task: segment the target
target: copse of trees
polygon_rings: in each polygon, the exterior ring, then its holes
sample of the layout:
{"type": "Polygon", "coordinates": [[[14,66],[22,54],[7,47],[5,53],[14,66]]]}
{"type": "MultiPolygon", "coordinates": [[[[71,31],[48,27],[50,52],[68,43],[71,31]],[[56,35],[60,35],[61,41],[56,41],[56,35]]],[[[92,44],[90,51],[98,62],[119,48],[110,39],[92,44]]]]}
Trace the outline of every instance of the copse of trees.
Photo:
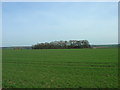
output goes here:
{"type": "Polygon", "coordinates": [[[45,42],[46,43],[39,43],[35,45],[32,46],[32,49],[65,49],[78,48],[91,48],[90,44],[89,44],[88,40],[70,40],[68,41],[54,41],[49,43],[45,42]]]}

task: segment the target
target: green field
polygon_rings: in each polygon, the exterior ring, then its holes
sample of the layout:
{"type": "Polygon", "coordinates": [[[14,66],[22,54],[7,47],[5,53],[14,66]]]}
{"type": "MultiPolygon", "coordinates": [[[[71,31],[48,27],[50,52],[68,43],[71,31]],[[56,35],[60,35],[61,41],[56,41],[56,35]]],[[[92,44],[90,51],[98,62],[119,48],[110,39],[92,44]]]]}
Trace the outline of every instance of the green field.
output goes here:
{"type": "Polygon", "coordinates": [[[118,55],[117,48],[109,48],[104,49],[53,49],[33,50],[17,50],[3,49],[3,76],[3,88],[117,88],[118,86],[118,66],[117,68],[118,60],[118,55]]]}

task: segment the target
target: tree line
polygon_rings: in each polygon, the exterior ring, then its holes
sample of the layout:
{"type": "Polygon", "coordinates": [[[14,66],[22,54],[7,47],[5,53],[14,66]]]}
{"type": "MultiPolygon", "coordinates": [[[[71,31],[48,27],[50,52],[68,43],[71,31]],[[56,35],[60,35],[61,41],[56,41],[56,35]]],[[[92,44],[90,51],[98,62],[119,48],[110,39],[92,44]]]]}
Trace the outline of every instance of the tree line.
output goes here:
{"type": "Polygon", "coordinates": [[[88,40],[71,40],[67,41],[54,41],[49,43],[47,42],[43,43],[39,43],[32,46],[32,49],[65,49],[78,48],[91,48],[90,44],[89,44],[88,40]]]}

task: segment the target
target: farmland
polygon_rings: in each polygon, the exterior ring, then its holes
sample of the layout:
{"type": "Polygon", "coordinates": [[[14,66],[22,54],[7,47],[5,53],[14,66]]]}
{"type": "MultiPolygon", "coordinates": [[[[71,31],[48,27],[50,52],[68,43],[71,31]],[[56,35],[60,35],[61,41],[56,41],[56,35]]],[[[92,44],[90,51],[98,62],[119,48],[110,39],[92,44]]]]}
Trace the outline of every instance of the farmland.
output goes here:
{"type": "Polygon", "coordinates": [[[103,49],[44,49],[36,50],[28,49],[30,50],[25,49],[21,50],[5,49],[3,49],[3,62],[2,60],[3,66],[3,73],[2,71],[3,77],[3,88],[117,88],[118,86],[118,66],[117,68],[118,60],[118,55],[117,48],[105,48],[103,49]]]}

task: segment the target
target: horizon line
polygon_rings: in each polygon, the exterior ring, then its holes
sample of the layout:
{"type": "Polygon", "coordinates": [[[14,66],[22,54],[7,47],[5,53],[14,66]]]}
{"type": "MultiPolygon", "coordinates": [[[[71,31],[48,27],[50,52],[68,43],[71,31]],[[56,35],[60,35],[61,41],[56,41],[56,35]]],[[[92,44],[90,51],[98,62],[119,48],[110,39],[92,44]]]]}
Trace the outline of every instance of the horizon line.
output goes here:
{"type": "MultiPolygon", "coordinates": [[[[5,47],[31,47],[33,45],[15,45],[11,46],[0,46],[0,48],[5,47]]],[[[119,45],[120,43],[114,43],[112,44],[89,44],[92,45],[119,45]]]]}

